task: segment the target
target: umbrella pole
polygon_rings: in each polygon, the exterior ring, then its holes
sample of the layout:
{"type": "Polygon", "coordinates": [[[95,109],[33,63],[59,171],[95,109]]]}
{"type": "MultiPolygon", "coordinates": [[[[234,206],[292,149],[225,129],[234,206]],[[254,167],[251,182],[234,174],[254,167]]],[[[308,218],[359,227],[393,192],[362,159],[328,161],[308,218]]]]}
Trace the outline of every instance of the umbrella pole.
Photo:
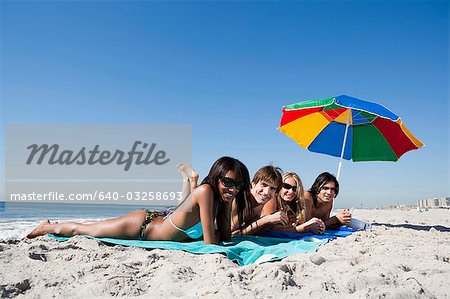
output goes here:
{"type": "Polygon", "coordinates": [[[339,181],[340,174],[342,165],[343,158],[346,142],[348,131],[349,124],[350,120],[351,113],[351,109],[349,109],[348,114],[344,136],[343,144],[342,146],[340,159],[338,167],[337,176],[337,180],[339,181]]]}

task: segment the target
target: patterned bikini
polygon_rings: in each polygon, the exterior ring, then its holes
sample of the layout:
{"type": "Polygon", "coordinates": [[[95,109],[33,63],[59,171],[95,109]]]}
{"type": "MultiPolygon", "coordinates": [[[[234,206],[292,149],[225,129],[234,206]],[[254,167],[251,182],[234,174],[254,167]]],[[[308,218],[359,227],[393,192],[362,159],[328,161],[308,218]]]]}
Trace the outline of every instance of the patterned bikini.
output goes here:
{"type": "Polygon", "coordinates": [[[196,224],[188,229],[184,230],[180,228],[174,224],[171,218],[173,211],[157,211],[145,209],[146,217],[144,222],[140,228],[139,240],[145,240],[145,231],[149,223],[158,217],[162,216],[164,219],[168,218],[173,227],[182,232],[186,234],[189,238],[194,239],[199,239],[203,234],[202,225],[201,221],[196,224]]]}

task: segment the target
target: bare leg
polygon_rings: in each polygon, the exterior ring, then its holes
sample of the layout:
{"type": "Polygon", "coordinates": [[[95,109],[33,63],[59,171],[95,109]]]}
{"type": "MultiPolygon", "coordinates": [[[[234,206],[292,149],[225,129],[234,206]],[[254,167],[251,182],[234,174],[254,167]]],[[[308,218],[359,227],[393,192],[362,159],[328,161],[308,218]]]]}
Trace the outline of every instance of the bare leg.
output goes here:
{"type": "Polygon", "coordinates": [[[42,232],[44,226],[45,227],[46,225],[50,225],[50,223],[48,219],[44,219],[37,227],[26,236],[28,238],[34,238],[45,234],[48,232],[42,232]]]}
{"type": "Polygon", "coordinates": [[[64,236],[83,235],[89,235],[95,237],[108,237],[115,238],[136,239],[139,233],[140,228],[144,221],[146,212],[143,210],[138,210],[116,218],[108,219],[96,222],[90,223],[67,222],[63,223],[51,223],[47,220],[45,220],[38,225],[31,233],[27,235],[27,238],[33,238],[44,235],[48,233],[56,234],[64,236]]]}
{"type": "Polygon", "coordinates": [[[197,183],[199,176],[199,174],[195,171],[193,169],[190,165],[185,163],[182,163],[177,165],[179,171],[183,177],[182,196],[183,199],[187,197],[192,191],[194,189],[197,187],[197,183]]]}

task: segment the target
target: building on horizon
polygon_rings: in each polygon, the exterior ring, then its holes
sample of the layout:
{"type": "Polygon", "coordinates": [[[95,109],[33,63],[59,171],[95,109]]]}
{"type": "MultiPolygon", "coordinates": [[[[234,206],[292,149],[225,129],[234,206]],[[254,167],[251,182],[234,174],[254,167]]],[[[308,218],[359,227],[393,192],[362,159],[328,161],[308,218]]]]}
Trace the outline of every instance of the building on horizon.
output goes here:
{"type": "Polygon", "coordinates": [[[420,208],[450,208],[450,197],[443,197],[439,198],[430,198],[419,200],[417,202],[417,207],[420,208]]]}

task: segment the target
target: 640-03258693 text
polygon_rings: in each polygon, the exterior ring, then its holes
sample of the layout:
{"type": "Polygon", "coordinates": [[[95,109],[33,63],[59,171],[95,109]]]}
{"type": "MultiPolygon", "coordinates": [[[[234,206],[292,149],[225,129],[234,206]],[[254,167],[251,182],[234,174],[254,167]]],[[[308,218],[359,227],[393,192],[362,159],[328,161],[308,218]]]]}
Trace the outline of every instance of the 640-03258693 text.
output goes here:
{"type": "Polygon", "coordinates": [[[9,201],[115,201],[119,200],[136,201],[180,201],[183,199],[182,192],[164,191],[130,191],[125,193],[112,191],[96,191],[89,193],[71,193],[55,192],[40,193],[35,192],[27,193],[11,193],[9,197],[9,201]]]}

